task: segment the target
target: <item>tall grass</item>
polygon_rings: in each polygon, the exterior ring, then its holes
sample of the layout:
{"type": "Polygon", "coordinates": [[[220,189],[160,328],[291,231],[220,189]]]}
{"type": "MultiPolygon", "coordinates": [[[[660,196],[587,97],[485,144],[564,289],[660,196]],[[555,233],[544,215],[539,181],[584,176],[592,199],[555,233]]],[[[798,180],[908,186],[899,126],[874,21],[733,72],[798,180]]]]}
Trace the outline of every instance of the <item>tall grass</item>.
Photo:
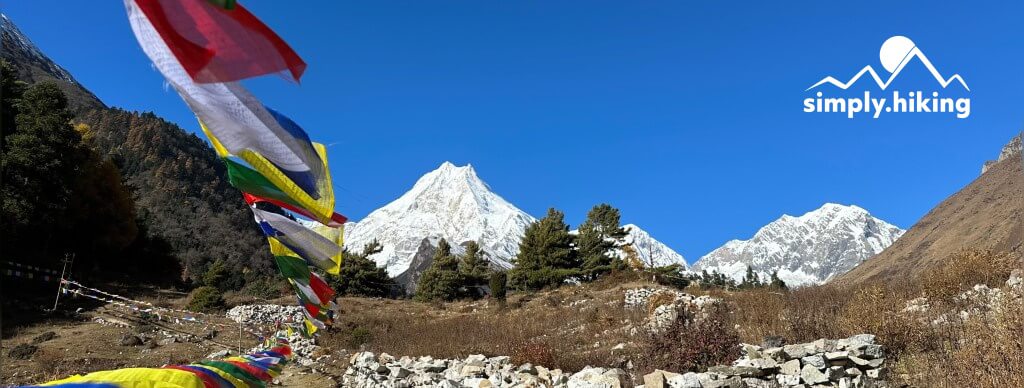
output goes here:
{"type": "Polygon", "coordinates": [[[958,296],[978,284],[1000,287],[1015,268],[1021,268],[1021,262],[1010,254],[987,251],[962,251],[945,260],[946,265],[917,278],[894,282],[843,286],[827,285],[801,288],[788,293],[765,290],[742,291],[722,295],[732,307],[732,318],[745,342],[758,343],[766,336],[781,336],[791,343],[811,341],[820,338],[841,338],[860,333],[873,333],[890,353],[890,364],[897,382],[915,386],[958,387],[997,387],[1024,386],[1024,327],[1024,309],[1019,295],[1005,298],[996,306],[969,306],[970,302],[958,296]],[[912,312],[905,311],[909,301],[920,297],[928,307],[924,311],[912,312]],[[961,316],[960,311],[971,311],[966,319],[961,316]]]}

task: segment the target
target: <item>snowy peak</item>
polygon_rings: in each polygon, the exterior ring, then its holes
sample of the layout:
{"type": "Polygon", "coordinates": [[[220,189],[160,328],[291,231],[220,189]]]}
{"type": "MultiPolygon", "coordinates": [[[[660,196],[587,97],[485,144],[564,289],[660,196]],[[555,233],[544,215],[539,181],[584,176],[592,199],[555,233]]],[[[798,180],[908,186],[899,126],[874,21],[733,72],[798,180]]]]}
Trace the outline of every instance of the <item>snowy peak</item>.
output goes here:
{"type": "Polygon", "coordinates": [[[640,260],[646,267],[657,267],[675,264],[681,265],[684,270],[688,268],[687,264],[683,256],[659,241],[655,239],[648,233],[634,224],[627,224],[622,227],[628,232],[625,241],[626,243],[630,244],[640,260]]]}
{"type": "Polygon", "coordinates": [[[797,217],[785,215],[763,227],[749,240],[733,240],[703,257],[693,266],[697,271],[720,272],[737,280],[742,279],[749,265],[763,278],[777,270],[781,279],[791,285],[820,284],[848,271],[857,265],[882,251],[903,234],[903,230],[873,216],[866,210],[857,206],[826,203],[822,207],[797,217]]]}
{"type": "Polygon", "coordinates": [[[390,275],[395,276],[409,268],[423,238],[446,238],[453,246],[468,241],[477,241],[497,266],[510,267],[510,261],[518,252],[518,245],[525,229],[535,219],[491,191],[490,187],[478,177],[474,168],[470,165],[460,167],[445,161],[436,169],[420,177],[410,190],[394,201],[371,213],[364,220],[346,225],[346,245],[355,251],[376,238],[384,247],[382,252],[372,257],[378,265],[386,267],[390,275]]]}

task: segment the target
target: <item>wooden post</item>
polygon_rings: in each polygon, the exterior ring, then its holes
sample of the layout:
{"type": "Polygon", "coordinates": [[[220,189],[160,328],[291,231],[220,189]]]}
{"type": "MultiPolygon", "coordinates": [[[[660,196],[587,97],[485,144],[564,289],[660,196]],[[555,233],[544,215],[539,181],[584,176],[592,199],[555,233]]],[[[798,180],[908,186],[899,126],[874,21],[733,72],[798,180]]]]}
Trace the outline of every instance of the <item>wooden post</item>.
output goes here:
{"type": "MultiPolygon", "coordinates": [[[[65,254],[65,257],[63,261],[63,267],[61,275],[59,282],[54,305],[51,311],[55,311],[58,306],[59,301],[64,282],[65,276],[68,266],[69,262],[69,254],[65,254]]],[[[70,260],[73,261],[73,255],[71,255],[70,260]]]]}

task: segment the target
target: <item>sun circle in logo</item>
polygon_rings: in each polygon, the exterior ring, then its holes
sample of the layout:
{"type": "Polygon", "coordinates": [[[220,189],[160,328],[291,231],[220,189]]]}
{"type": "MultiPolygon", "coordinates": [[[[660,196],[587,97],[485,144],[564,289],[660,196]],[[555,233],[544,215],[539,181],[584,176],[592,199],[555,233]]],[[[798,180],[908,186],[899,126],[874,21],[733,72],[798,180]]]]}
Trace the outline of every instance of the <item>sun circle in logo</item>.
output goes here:
{"type": "Polygon", "coordinates": [[[891,73],[895,71],[899,66],[907,57],[916,46],[914,42],[905,36],[893,36],[888,39],[882,44],[879,55],[880,61],[884,68],[891,73]]]}

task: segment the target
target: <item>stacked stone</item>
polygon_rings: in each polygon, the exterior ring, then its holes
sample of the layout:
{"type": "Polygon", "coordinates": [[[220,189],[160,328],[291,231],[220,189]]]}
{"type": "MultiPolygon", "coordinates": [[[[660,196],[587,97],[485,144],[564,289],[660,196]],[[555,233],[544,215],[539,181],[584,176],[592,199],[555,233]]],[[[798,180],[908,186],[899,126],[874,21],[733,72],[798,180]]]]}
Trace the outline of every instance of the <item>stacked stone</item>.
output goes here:
{"type": "Polygon", "coordinates": [[[503,356],[489,358],[482,355],[472,355],[464,359],[436,359],[428,356],[416,358],[404,357],[397,359],[385,353],[377,356],[370,352],[360,352],[352,356],[342,379],[342,386],[372,388],[381,387],[396,387],[400,388],[417,387],[548,387],[588,386],[578,384],[587,381],[614,381],[617,387],[625,386],[629,376],[620,369],[588,368],[574,375],[569,375],[558,369],[551,369],[530,364],[515,365],[511,363],[509,357],[503,356]]]}
{"type": "Polygon", "coordinates": [[[883,347],[875,343],[875,335],[862,334],[839,340],[822,339],[809,343],[764,348],[760,346],[746,344],[742,345],[744,355],[731,366],[717,366],[709,368],[707,372],[679,374],[659,370],[644,376],[644,388],[717,388],[721,387],[738,388],[796,387],[805,388],[816,387],[865,388],[886,386],[883,380],[887,377],[883,347]]]}
{"type": "Polygon", "coordinates": [[[253,324],[273,324],[277,322],[302,322],[304,318],[301,306],[285,306],[270,304],[262,304],[260,305],[239,305],[229,310],[226,315],[230,319],[236,322],[243,322],[253,324]]]}
{"type": "MultiPolygon", "coordinates": [[[[673,302],[655,307],[651,313],[645,325],[647,330],[655,332],[662,331],[678,318],[680,313],[685,312],[699,316],[703,314],[707,306],[719,302],[719,299],[704,295],[697,296],[678,291],[665,288],[656,288],[640,287],[642,288],[627,289],[624,293],[624,306],[628,309],[648,309],[651,298],[658,294],[669,294],[673,296],[673,302]]],[[[635,331],[634,335],[640,333],[635,331]]]]}

